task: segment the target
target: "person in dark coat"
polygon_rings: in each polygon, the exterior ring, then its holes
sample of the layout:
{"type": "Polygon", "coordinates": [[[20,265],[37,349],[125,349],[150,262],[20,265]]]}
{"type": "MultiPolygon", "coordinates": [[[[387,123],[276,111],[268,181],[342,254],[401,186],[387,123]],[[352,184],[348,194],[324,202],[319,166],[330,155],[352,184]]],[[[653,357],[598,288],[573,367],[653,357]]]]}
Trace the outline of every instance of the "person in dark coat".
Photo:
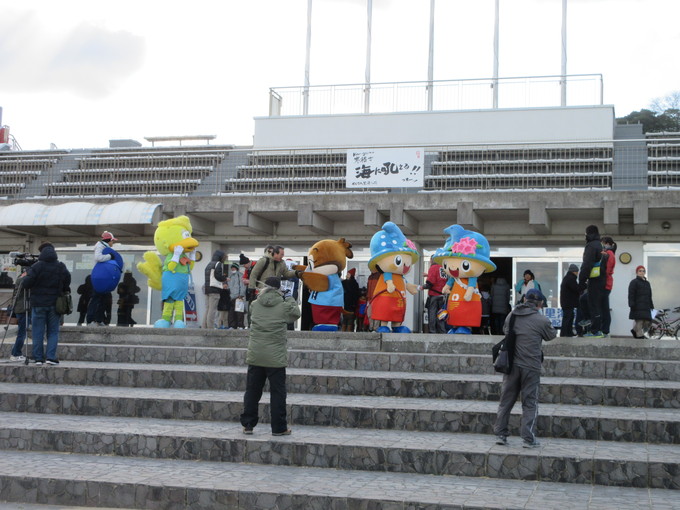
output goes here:
{"type": "Polygon", "coordinates": [[[634,338],[644,338],[647,331],[652,323],[651,310],[654,309],[651,286],[646,277],[646,268],[641,265],[636,268],[636,278],[630,282],[628,290],[628,302],[630,309],[629,318],[636,322],[631,332],[634,338]]]}
{"type": "Polygon", "coordinates": [[[36,365],[42,365],[45,361],[45,354],[50,365],[58,365],[57,350],[61,317],[56,311],[56,299],[62,292],[70,290],[71,275],[64,264],[58,260],[56,252],[51,243],[43,243],[39,248],[40,254],[37,262],[30,267],[23,283],[25,288],[31,290],[30,297],[32,319],[33,357],[36,365]],[[45,353],[43,349],[43,340],[47,335],[47,349],[45,353]]]}
{"type": "Polygon", "coordinates": [[[77,323],[78,326],[81,326],[86,319],[86,316],[90,299],[91,299],[93,291],[91,280],[91,275],[88,274],[86,277],[85,282],[77,288],[77,292],[80,296],[77,306],[77,310],[79,313],[79,317],[77,323]]]}
{"type": "Polygon", "coordinates": [[[575,312],[579,305],[579,289],[577,280],[579,268],[575,264],[571,264],[560,285],[560,301],[563,312],[562,325],[560,333],[560,337],[573,337],[573,327],[575,312]]]}
{"type": "Polygon", "coordinates": [[[358,283],[355,278],[356,268],[352,268],[347,273],[346,278],[342,281],[342,285],[344,294],[344,303],[342,315],[342,331],[349,332],[354,332],[355,326],[355,315],[357,303],[360,295],[360,289],[358,283]]]}
{"type": "Polygon", "coordinates": [[[602,303],[605,291],[606,277],[606,267],[599,268],[602,257],[602,251],[603,247],[600,239],[599,228],[595,225],[589,225],[586,229],[586,244],[583,254],[583,259],[579,274],[579,290],[582,292],[587,289],[588,295],[588,313],[591,323],[589,332],[584,334],[584,337],[589,337],[602,338],[602,303]],[[596,277],[593,270],[596,266],[600,271],[596,277]]]}
{"type": "Polygon", "coordinates": [[[503,376],[500,400],[495,423],[496,444],[507,445],[510,413],[521,393],[522,415],[520,423],[520,433],[525,448],[534,448],[541,445],[536,438],[536,428],[538,419],[538,404],[542,356],[542,341],[552,341],[556,336],[556,332],[548,318],[538,312],[545,303],[545,296],[536,289],[531,289],[524,295],[524,302],[516,306],[506,319],[503,333],[508,334],[514,316],[514,330],[516,334],[515,346],[511,372],[503,376]]]}
{"type": "Polygon", "coordinates": [[[137,283],[131,272],[125,272],[122,282],[118,284],[117,291],[119,297],[118,301],[117,326],[130,327],[137,323],[132,318],[132,312],[134,305],[139,303],[139,298],[137,295],[141,290],[137,285],[137,283]]]}

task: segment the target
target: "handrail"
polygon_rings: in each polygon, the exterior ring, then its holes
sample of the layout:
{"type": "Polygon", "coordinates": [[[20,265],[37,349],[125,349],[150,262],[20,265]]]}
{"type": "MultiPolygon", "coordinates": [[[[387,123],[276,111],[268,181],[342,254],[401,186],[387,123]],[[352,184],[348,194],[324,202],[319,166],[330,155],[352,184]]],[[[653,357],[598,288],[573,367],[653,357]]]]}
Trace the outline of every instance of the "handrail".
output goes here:
{"type": "Polygon", "coordinates": [[[513,107],[566,106],[563,102],[562,92],[565,81],[569,87],[570,106],[603,105],[603,74],[575,74],[570,75],[550,75],[489,78],[471,78],[452,80],[429,80],[394,82],[356,83],[276,87],[270,88],[270,109],[269,116],[364,113],[372,113],[392,111],[429,111],[508,108],[513,107]],[[371,89],[371,103],[367,105],[365,99],[367,87],[371,89]],[[554,90],[536,90],[547,86],[554,86],[554,90]],[[516,85],[522,85],[523,90],[513,90],[516,85]],[[588,85],[588,90],[583,89],[584,84],[588,85]]]}

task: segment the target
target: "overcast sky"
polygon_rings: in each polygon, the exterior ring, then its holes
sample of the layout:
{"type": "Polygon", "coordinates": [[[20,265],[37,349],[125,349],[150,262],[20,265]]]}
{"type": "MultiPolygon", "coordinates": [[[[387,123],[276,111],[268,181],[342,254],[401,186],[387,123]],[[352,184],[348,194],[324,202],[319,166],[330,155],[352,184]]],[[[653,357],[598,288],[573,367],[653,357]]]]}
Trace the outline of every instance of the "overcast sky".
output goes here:
{"type": "MultiPolygon", "coordinates": [[[[0,0],[0,106],[4,108],[3,119],[24,149],[47,149],[52,142],[60,148],[107,147],[109,139],[133,138],[148,146],[144,136],[217,134],[215,143],[251,145],[255,117],[268,114],[268,88],[304,84],[307,0],[143,0],[107,2],[88,0],[0,0]]],[[[599,73],[604,75],[604,103],[615,105],[617,117],[648,106],[653,99],[679,90],[680,0],[568,0],[568,74],[599,73]]],[[[500,76],[559,75],[561,62],[561,0],[500,0],[500,76]]],[[[493,68],[494,0],[436,0],[434,80],[491,77],[493,68]]],[[[373,39],[371,77],[373,82],[427,80],[429,13],[430,0],[373,0],[373,39]]],[[[366,0],[314,0],[310,84],[357,83],[364,81],[366,46],[366,0]]]]}

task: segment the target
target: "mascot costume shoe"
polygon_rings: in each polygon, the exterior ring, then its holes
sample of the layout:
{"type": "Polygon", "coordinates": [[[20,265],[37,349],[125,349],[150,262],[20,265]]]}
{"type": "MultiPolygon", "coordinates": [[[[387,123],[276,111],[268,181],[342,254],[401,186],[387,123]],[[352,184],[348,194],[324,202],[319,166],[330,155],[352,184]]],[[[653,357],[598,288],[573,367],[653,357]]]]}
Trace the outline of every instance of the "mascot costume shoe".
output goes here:
{"type": "Polygon", "coordinates": [[[371,258],[368,263],[369,268],[372,273],[379,272],[380,276],[370,301],[371,319],[380,321],[379,333],[411,333],[410,329],[402,324],[404,320],[406,308],[406,291],[414,295],[420,288],[414,284],[406,283],[404,277],[418,260],[419,256],[414,243],[406,238],[397,225],[392,222],[385,222],[380,231],[373,235],[370,244],[371,258]],[[387,325],[392,324],[392,329],[387,325]]]}
{"type": "Polygon", "coordinates": [[[178,328],[186,327],[184,320],[184,299],[188,292],[190,273],[194,266],[198,241],[192,237],[192,227],[189,219],[186,215],[159,222],[154,237],[154,243],[158,251],[163,258],[162,264],[156,252],[145,252],[144,257],[145,261],[137,265],[138,270],[148,278],[148,286],[161,291],[163,304],[162,318],[155,322],[154,327],[165,328],[171,327],[178,328]]]}
{"type": "Polygon", "coordinates": [[[476,232],[465,230],[461,225],[452,225],[443,231],[449,235],[443,248],[438,248],[432,258],[433,262],[441,265],[444,273],[448,279],[446,286],[442,290],[443,294],[450,293],[447,303],[448,325],[452,327],[447,333],[471,334],[473,327],[479,327],[481,323],[482,309],[481,296],[477,286],[477,278],[484,273],[494,271],[497,267],[490,259],[490,248],[487,239],[482,235],[476,232]]]}
{"type": "Polygon", "coordinates": [[[311,247],[308,253],[309,266],[297,266],[293,269],[304,272],[299,274],[304,284],[310,291],[309,301],[312,311],[312,316],[314,324],[313,331],[338,331],[344,303],[344,294],[340,275],[346,266],[346,259],[353,258],[352,245],[343,238],[336,241],[328,239],[319,241],[311,247]]]}

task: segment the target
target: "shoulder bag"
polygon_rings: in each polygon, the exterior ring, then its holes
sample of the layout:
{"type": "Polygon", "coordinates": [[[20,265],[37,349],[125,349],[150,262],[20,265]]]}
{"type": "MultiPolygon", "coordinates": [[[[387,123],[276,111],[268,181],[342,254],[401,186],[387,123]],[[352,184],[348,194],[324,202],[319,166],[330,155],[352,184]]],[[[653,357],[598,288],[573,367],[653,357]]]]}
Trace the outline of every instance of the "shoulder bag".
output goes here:
{"type": "Polygon", "coordinates": [[[516,334],[514,330],[515,315],[513,314],[510,319],[508,334],[498,343],[492,347],[492,361],[496,372],[507,374],[511,373],[515,346],[516,334]]]}

